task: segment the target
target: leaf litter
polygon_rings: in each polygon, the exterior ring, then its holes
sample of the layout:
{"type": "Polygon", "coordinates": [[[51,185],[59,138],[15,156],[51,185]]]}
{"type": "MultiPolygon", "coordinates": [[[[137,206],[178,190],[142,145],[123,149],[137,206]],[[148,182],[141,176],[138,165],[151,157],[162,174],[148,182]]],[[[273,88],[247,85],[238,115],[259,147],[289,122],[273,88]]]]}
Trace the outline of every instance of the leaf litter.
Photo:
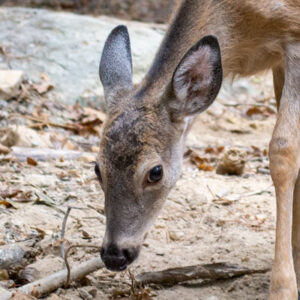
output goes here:
{"type": "MultiPolygon", "coordinates": [[[[246,110],[241,106],[226,107],[227,113],[220,116],[217,122],[215,116],[203,113],[192,130],[190,137],[201,135],[201,139],[193,144],[188,143],[182,177],[170,195],[163,211],[157,221],[163,226],[153,226],[143,247],[140,260],[130,268],[133,275],[146,271],[205,262],[226,260],[238,263],[242,260],[249,267],[255,267],[265,263],[270,264],[272,260],[272,251],[265,244],[273,242],[275,204],[274,195],[269,176],[258,171],[268,169],[267,147],[270,130],[275,121],[275,115],[268,109],[260,106],[246,110]],[[245,153],[243,173],[233,176],[215,174],[217,167],[224,154],[234,148],[245,153]],[[183,237],[179,239],[169,239],[168,232],[183,237]],[[263,118],[257,120],[256,115],[263,115],[263,118]],[[256,250],[256,258],[251,254],[256,250]],[[210,141],[214,136],[215,144],[210,141]],[[255,232],[263,233],[262,237],[255,232]]],[[[88,243],[101,245],[105,227],[104,206],[104,199],[89,159],[85,160],[59,158],[42,161],[34,157],[28,156],[25,161],[19,161],[10,154],[14,144],[13,138],[11,143],[5,146],[10,152],[2,154],[0,161],[0,178],[1,223],[3,230],[0,234],[0,241],[8,245],[35,235],[39,240],[38,244],[42,251],[33,260],[43,260],[48,254],[60,256],[61,236],[61,223],[67,207],[72,206],[84,208],[73,211],[68,222],[64,239],[66,244],[88,243]]],[[[10,100],[6,109],[10,117],[1,122],[0,143],[6,138],[7,129],[13,124],[33,129],[39,136],[45,136],[49,149],[56,150],[85,151],[93,156],[99,149],[99,135],[106,117],[104,113],[93,107],[83,107],[78,104],[72,106],[54,103],[51,99],[51,93],[55,86],[51,87],[51,79],[43,75],[37,87],[25,81],[21,85],[19,96],[10,100]]],[[[131,289],[132,277],[129,273],[114,274],[103,269],[87,277],[85,282],[77,282],[70,288],[57,291],[47,298],[79,297],[81,288],[96,287],[96,296],[100,299],[132,297],[132,299],[168,299],[172,290],[166,289],[161,290],[146,286],[134,291],[131,289]]],[[[267,274],[254,277],[251,285],[245,286],[243,279],[237,281],[242,289],[233,289],[230,293],[231,299],[241,299],[246,295],[267,294],[267,289],[262,283],[269,281],[267,274]]],[[[83,248],[69,254],[70,263],[74,265],[96,255],[83,248]]],[[[199,288],[187,288],[179,286],[174,289],[178,295],[185,294],[191,299],[199,293],[199,288]]],[[[214,294],[221,297],[224,291],[218,284],[214,289],[207,287],[200,288],[203,297],[214,294]]],[[[39,148],[37,141],[32,141],[32,144],[39,148]]],[[[17,276],[11,279],[18,283],[17,276]]]]}

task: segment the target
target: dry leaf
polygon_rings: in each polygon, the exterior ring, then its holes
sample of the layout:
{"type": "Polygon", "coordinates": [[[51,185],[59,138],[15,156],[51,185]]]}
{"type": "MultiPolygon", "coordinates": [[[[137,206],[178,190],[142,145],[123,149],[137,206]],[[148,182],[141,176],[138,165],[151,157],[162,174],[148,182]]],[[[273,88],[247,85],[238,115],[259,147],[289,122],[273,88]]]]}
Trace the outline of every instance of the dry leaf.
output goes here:
{"type": "Polygon", "coordinates": [[[214,148],[210,147],[209,147],[205,149],[205,153],[215,153],[215,152],[214,148]]]}
{"type": "Polygon", "coordinates": [[[20,193],[22,193],[22,191],[18,189],[14,190],[11,190],[7,189],[5,190],[0,192],[0,197],[5,199],[6,198],[11,198],[15,197],[20,193]]]}
{"type": "Polygon", "coordinates": [[[46,233],[45,231],[39,228],[35,227],[30,227],[35,230],[39,233],[40,238],[43,239],[45,237],[46,233]]]}
{"type": "Polygon", "coordinates": [[[0,281],[7,280],[9,280],[9,275],[6,269],[0,269],[0,281]]]}
{"type": "Polygon", "coordinates": [[[36,90],[40,95],[44,94],[50,90],[54,88],[54,86],[52,82],[50,81],[48,77],[46,78],[48,79],[43,79],[45,80],[38,84],[33,84],[32,87],[35,91],[36,90]]]}
{"type": "Polygon", "coordinates": [[[213,171],[214,167],[208,164],[205,163],[201,164],[197,165],[197,166],[199,170],[208,171],[213,171]]]}
{"type": "Polygon", "coordinates": [[[27,157],[26,161],[27,159],[27,163],[28,165],[37,166],[38,164],[38,162],[34,159],[30,157],[27,157]]]}
{"type": "Polygon", "coordinates": [[[88,107],[84,107],[83,109],[84,113],[84,115],[92,117],[91,116],[97,117],[100,121],[101,119],[102,123],[105,122],[106,118],[106,114],[101,111],[93,109],[93,108],[88,107]]]}
{"type": "Polygon", "coordinates": [[[1,200],[0,203],[0,205],[3,205],[7,208],[12,208],[16,209],[17,208],[13,206],[12,203],[9,202],[5,200],[1,200]]]}
{"type": "Polygon", "coordinates": [[[89,233],[84,230],[81,230],[83,238],[86,239],[91,239],[92,238],[89,234],[89,233]]]}
{"type": "Polygon", "coordinates": [[[230,200],[225,198],[219,197],[217,198],[212,200],[215,204],[224,205],[224,206],[231,205],[234,201],[235,200],[230,200]]]}
{"type": "Polygon", "coordinates": [[[256,114],[263,114],[263,111],[261,110],[262,109],[256,106],[252,106],[254,107],[249,108],[246,113],[247,116],[250,117],[256,114]]]}
{"type": "Polygon", "coordinates": [[[9,153],[10,151],[11,150],[7,147],[1,144],[0,145],[0,154],[5,154],[5,155],[9,153]]]}
{"type": "MultiPolygon", "coordinates": [[[[192,150],[191,151],[189,155],[190,155],[190,160],[197,166],[199,170],[207,171],[211,171],[215,168],[209,163],[212,161],[214,161],[214,157],[209,158],[204,156],[203,157],[201,156],[196,152],[192,150]]],[[[213,148],[206,148],[205,151],[208,149],[209,154],[210,153],[214,152],[213,148]]]]}

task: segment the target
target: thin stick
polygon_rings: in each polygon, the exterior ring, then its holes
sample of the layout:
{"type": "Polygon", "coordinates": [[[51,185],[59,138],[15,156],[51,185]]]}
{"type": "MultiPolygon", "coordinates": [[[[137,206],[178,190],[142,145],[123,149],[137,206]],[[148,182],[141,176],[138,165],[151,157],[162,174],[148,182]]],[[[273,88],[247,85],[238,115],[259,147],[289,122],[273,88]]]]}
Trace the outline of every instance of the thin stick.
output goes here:
{"type": "Polygon", "coordinates": [[[84,127],[79,124],[61,124],[53,122],[47,120],[43,120],[42,118],[35,117],[28,115],[17,114],[15,113],[16,114],[11,114],[10,118],[19,117],[17,118],[22,117],[31,121],[33,121],[39,123],[38,126],[49,126],[61,128],[67,130],[73,131],[75,133],[79,133],[81,129],[84,129],[84,127]]]}
{"type": "Polygon", "coordinates": [[[71,269],[68,260],[68,255],[71,249],[76,248],[95,248],[101,250],[101,247],[93,245],[87,245],[82,244],[78,245],[73,245],[68,248],[65,254],[64,259],[65,264],[67,269],[67,276],[65,284],[64,285],[66,289],[69,285],[71,276],[71,269]]]}
{"type": "MultiPolygon", "coordinates": [[[[32,283],[27,284],[21,287],[16,290],[28,295],[33,295],[37,298],[40,298],[63,286],[66,281],[67,275],[67,271],[68,270],[64,269],[32,283]]],[[[87,275],[96,271],[104,267],[104,265],[99,257],[93,258],[76,266],[72,268],[70,276],[70,280],[79,280],[87,275]]],[[[3,294],[1,290],[1,300],[6,300],[10,299],[13,295],[13,291],[6,291],[8,292],[3,294]]]]}
{"type": "Polygon", "coordinates": [[[64,217],[63,220],[62,224],[61,237],[61,256],[64,260],[65,258],[64,241],[65,230],[68,217],[72,208],[73,207],[68,207],[64,217]]]}
{"type": "Polygon", "coordinates": [[[138,275],[135,279],[137,283],[146,284],[174,285],[181,282],[198,279],[209,279],[211,280],[228,279],[245,275],[249,274],[260,273],[265,273],[269,271],[269,268],[257,269],[250,269],[242,267],[235,265],[224,263],[212,263],[214,264],[199,265],[168,269],[162,271],[152,272],[148,272],[138,275]]]}

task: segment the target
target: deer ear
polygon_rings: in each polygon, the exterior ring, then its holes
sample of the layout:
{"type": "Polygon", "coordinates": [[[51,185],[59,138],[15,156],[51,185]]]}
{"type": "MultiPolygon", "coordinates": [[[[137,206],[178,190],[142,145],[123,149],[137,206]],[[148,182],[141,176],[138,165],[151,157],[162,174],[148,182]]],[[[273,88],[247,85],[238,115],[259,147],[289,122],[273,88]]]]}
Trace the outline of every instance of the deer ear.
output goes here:
{"type": "Polygon", "coordinates": [[[99,71],[100,79],[103,85],[104,89],[105,98],[108,105],[110,105],[117,100],[117,96],[122,95],[126,92],[130,91],[133,87],[132,78],[132,62],[130,42],[128,31],[126,26],[120,25],[113,29],[109,35],[105,43],[100,63],[99,71]]]}
{"type": "Polygon", "coordinates": [[[207,109],[214,101],[220,89],[222,82],[222,69],[220,49],[217,39],[213,36],[205,36],[186,53],[177,67],[173,75],[171,86],[172,96],[169,97],[168,106],[173,120],[183,119],[185,117],[194,115],[207,109]]]}

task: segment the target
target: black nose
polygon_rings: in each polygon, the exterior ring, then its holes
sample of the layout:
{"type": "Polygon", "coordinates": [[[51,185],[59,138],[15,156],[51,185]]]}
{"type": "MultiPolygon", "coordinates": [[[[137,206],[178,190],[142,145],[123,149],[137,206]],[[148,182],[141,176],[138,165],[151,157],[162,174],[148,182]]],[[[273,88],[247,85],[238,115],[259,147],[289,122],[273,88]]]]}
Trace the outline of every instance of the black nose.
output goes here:
{"type": "Polygon", "coordinates": [[[114,271],[122,271],[126,269],[129,264],[130,264],[137,258],[138,254],[138,250],[135,248],[122,249],[118,247],[114,244],[111,244],[107,246],[109,247],[102,247],[101,252],[101,258],[105,265],[107,269],[114,271]]]}

